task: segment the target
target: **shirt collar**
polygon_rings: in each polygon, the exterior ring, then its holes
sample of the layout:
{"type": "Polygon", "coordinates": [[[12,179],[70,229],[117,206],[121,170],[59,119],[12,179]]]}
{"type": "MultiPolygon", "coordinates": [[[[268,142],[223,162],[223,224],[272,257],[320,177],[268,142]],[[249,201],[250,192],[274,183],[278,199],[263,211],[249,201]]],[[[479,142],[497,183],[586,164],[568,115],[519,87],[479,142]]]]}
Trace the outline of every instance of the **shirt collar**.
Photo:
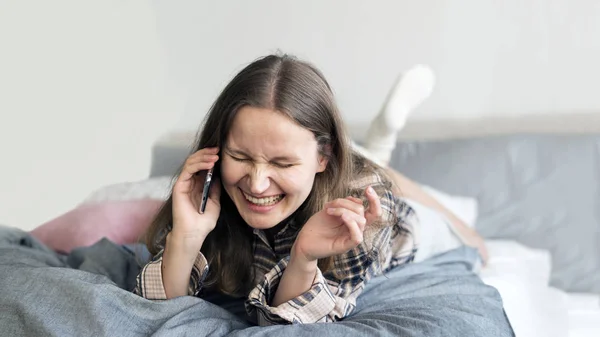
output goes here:
{"type": "MultiPolygon", "coordinates": [[[[279,238],[279,237],[291,234],[295,234],[298,228],[297,223],[297,221],[292,217],[288,219],[286,224],[285,224],[281,230],[279,230],[275,236],[275,238],[279,238]]],[[[266,235],[263,230],[259,229],[253,229],[253,234],[264,239],[266,242],[266,235]]]]}

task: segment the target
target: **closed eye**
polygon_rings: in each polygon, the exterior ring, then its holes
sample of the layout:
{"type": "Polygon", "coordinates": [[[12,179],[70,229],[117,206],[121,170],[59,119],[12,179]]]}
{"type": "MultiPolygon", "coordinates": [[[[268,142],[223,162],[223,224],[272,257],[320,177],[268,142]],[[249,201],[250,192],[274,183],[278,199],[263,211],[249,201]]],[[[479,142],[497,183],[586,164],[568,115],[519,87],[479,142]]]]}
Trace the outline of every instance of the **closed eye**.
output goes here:
{"type": "MultiPolygon", "coordinates": [[[[275,166],[275,167],[284,169],[289,168],[296,165],[296,164],[281,163],[276,161],[270,161],[271,165],[275,166]]],[[[246,157],[242,157],[236,156],[231,153],[228,153],[229,157],[238,162],[249,162],[253,160],[251,159],[246,157]]]]}
{"type": "Polygon", "coordinates": [[[245,162],[250,161],[250,159],[235,157],[230,155],[230,157],[236,161],[241,162],[245,162]]]}
{"type": "Polygon", "coordinates": [[[293,164],[285,164],[273,162],[272,164],[277,167],[280,168],[289,168],[295,165],[293,164]]]}

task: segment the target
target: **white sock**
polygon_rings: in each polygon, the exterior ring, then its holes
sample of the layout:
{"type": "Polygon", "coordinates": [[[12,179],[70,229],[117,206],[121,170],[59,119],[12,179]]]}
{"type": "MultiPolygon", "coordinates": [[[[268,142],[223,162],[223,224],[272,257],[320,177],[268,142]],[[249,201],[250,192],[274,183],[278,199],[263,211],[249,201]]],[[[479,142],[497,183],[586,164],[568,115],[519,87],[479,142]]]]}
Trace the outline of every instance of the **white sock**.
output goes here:
{"type": "Polygon", "coordinates": [[[435,75],[430,67],[423,65],[416,65],[407,71],[403,76],[399,76],[395,84],[390,91],[386,100],[380,112],[371,123],[367,132],[365,143],[366,151],[370,153],[372,157],[377,158],[377,163],[387,165],[391,157],[392,152],[396,145],[398,131],[403,128],[410,113],[426,99],[431,95],[435,84],[435,75]]]}
{"type": "Polygon", "coordinates": [[[384,162],[372,152],[352,141],[351,144],[352,148],[358,152],[363,156],[368,159],[383,167],[387,167],[387,162],[384,162]]]}

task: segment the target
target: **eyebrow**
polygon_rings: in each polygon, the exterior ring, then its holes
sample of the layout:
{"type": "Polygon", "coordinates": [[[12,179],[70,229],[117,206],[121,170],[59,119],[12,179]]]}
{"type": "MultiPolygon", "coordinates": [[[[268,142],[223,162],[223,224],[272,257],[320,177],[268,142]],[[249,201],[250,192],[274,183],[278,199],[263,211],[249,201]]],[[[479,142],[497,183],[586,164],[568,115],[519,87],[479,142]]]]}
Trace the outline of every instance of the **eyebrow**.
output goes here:
{"type": "MultiPolygon", "coordinates": [[[[270,161],[296,162],[301,160],[298,158],[299,157],[282,155],[283,156],[279,156],[271,158],[270,161]]],[[[242,156],[250,158],[252,156],[250,156],[246,153],[240,150],[234,149],[230,147],[226,147],[225,150],[231,154],[236,155],[242,156]]]]}

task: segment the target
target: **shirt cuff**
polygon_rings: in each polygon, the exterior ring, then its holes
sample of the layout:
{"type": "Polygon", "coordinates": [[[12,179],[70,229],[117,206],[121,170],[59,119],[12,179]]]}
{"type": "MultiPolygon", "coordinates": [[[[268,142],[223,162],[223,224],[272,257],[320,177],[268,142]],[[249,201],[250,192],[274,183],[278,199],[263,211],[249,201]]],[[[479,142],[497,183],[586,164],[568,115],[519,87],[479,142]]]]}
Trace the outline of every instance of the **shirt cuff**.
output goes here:
{"type": "Polygon", "coordinates": [[[199,252],[195,260],[191,273],[190,282],[188,288],[188,295],[193,296],[198,296],[204,285],[204,282],[208,273],[209,268],[208,263],[206,259],[203,254],[199,252]]]}
{"type": "MultiPolygon", "coordinates": [[[[155,261],[150,262],[144,267],[139,275],[137,288],[139,289],[139,294],[146,299],[155,300],[166,300],[167,298],[164,288],[162,270],[162,255],[161,258],[155,261]]],[[[202,253],[198,253],[193,265],[188,289],[188,295],[196,296],[202,288],[202,284],[208,272],[208,263],[202,253]]]]}
{"type": "Polygon", "coordinates": [[[279,324],[291,324],[312,323],[328,321],[328,316],[334,309],[336,305],[336,298],[328,287],[321,271],[317,267],[317,272],[311,288],[307,291],[299,296],[275,307],[270,306],[275,295],[278,286],[284,271],[289,261],[289,257],[283,259],[270,271],[265,275],[263,281],[258,284],[250,293],[246,304],[246,308],[248,312],[252,317],[256,317],[257,322],[260,326],[279,324]]]}

